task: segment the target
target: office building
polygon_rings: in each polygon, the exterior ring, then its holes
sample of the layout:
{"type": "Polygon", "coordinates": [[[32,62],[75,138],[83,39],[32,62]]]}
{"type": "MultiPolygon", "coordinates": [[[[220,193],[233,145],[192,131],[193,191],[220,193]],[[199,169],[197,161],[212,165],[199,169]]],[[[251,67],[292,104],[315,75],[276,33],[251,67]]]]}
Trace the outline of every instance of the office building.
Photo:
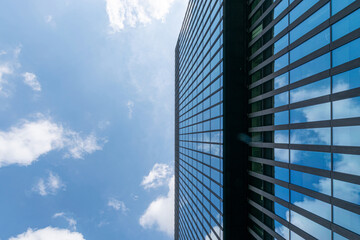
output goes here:
{"type": "Polygon", "coordinates": [[[350,0],[217,0],[190,0],[176,47],[175,102],[175,239],[345,239],[360,239],[360,1],[350,0]]]}

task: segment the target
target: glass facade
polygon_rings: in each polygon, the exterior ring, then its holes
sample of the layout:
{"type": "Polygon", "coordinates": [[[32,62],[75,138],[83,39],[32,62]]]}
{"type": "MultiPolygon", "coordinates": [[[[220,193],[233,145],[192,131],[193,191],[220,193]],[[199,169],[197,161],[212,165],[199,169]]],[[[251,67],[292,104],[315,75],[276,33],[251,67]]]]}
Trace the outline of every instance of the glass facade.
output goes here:
{"type": "MultiPolygon", "coordinates": [[[[246,103],[229,103],[228,99],[228,82],[242,80],[227,78],[228,50],[226,30],[224,23],[226,4],[235,1],[190,0],[176,48],[175,121],[175,165],[176,169],[175,214],[175,239],[231,239],[222,231],[227,228],[224,195],[228,170],[224,172],[224,162],[243,160],[229,157],[227,134],[231,131],[227,124],[229,108],[247,104],[248,136],[239,135],[239,139],[249,145],[247,164],[248,184],[246,215],[249,237],[243,239],[360,239],[360,1],[352,0],[247,0],[247,16],[238,15],[241,21],[247,21],[247,33],[241,34],[241,38],[246,38],[247,49],[248,86],[237,93],[248,96],[246,103]]],[[[230,191],[241,191],[235,188],[230,191]]]]}
{"type": "Polygon", "coordinates": [[[223,16],[222,1],[203,1],[191,0],[189,4],[176,49],[176,154],[176,214],[175,239],[222,239],[223,233],[223,78],[222,74],[223,70],[223,16]]]}
{"type": "Polygon", "coordinates": [[[250,67],[249,71],[250,111],[249,117],[251,138],[249,164],[249,228],[253,239],[360,239],[360,87],[360,1],[330,0],[325,1],[315,0],[269,0],[261,1],[253,0],[249,6],[249,53],[250,67]]]}

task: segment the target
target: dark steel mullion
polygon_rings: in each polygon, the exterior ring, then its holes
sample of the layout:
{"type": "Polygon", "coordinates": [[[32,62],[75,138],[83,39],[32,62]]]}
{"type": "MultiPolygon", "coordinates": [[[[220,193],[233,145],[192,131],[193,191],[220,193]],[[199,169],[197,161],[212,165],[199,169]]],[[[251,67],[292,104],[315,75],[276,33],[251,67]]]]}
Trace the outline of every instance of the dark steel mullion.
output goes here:
{"type": "MultiPolygon", "coordinates": [[[[187,207],[179,210],[183,213],[182,216],[186,216],[186,217],[190,223],[190,224],[192,228],[192,232],[194,232],[195,233],[198,240],[202,240],[201,239],[198,235],[198,234],[200,231],[200,230],[197,224],[194,219],[193,215],[189,210],[187,207]],[[194,224],[197,229],[197,231],[194,227],[194,224]],[[189,214],[191,218],[191,219],[190,221],[189,214]],[[185,209],[187,210],[185,211],[184,209],[185,209]]],[[[195,235],[193,234],[192,234],[193,236],[195,235]]]]}
{"type": "MultiPolygon", "coordinates": [[[[265,1],[266,0],[261,0],[256,6],[248,15],[248,20],[250,20],[255,13],[260,9],[265,1]]],[[[247,7],[250,7],[252,1],[249,1],[248,5],[250,5],[247,7]]]]}
{"type": "Polygon", "coordinates": [[[189,135],[196,134],[205,133],[218,132],[222,132],[222,130],[209,130],[205,131],[193,132],[187,133],[183,133],[179,134],[181,133],[178,134],[183,136],[184,135],[189,135]]]}
{"type": "Polygon", "coordinates": [[[182,231],[179,232],[182,233],[187,236],[187,239],[190,239],[189,231],[191,233],[193,240],[194,238],[194,236],[191,230],[190,228],[189,230],[189,227],[183,224],[183,221],[181,217],[179,223],[179,227],[180,227],[182,231]]]}
{"type": "MultiPolygon", "coordinates": [[[[275,9],[275,7],[283,0],[276,0],[262,13],[260,18],[253,24],[249,26],[249,28],[248,32],[251,33],[254,29],[258,27],[258,25],[263,24],[263,21],[265,17],[267,17],[268,14],[275,9]]],[[[273,19],[273,21],[277,21],[282,19],[286,14],[286,8],[277,18],[273,19]]],[[[251,20],[251,18],[248,19],[251,20]]]]}
{"type": "Polygon", "coordinates": [[[183,140],[178,140],[181,142],[196,143],[212,144],[217,145],[223,145],[223,143],[213,142],[207,142],[197,141],[183,140]]]}
{"type": "Polygon", "coordinates": [[[255,233],[252,229],[248,227],[248,230],[249,232],[252,236],[253,237],[257,240],[263,240],[263,238],[262,238],[255,233]]]}

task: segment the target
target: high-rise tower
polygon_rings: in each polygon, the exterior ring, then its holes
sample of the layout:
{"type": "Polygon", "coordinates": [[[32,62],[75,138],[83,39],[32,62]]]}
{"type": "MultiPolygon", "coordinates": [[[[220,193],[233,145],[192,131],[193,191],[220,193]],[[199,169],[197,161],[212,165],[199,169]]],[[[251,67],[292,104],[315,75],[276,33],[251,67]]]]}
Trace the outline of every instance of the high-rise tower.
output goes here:
{"type": "Polygon", "coordinates": [[[176,176],[175,195],[175,239],[360,239],[360,1],[352,0],[190,0],[176,48],[176,87],[175,170],[176,176]]]}

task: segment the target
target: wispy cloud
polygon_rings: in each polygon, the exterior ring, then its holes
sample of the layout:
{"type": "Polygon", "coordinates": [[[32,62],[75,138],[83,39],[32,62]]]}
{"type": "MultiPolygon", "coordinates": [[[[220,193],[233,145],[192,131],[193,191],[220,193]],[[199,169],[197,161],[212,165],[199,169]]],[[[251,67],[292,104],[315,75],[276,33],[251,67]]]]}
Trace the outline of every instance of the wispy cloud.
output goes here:
{"type": "Polygon", "coordinates": [[[129,210],[126,206],[124,202],[116,199],[114,198],[110,198],[108,201],[108,206],[116,210],[116,211],[120,211],[124,214],[126,214],[129,210]]]}
{"type": "Polygon", "coordinates": [[[60,213],[55,213],[53,216],[53,218],[62,218],[66,220],[70,229],[74,230],[72,231],[76,231],[76,229],[77,221],[73,218],[68,216],[63,212],[58,212],[60,213]]]}
{"type": "Polygon", "coordinates": [[[24,79],[24,83],[29,86],[35,91],[41,91],[41,86],[38,80],[37,81],[37,76],[35,74],[28,72],[27,72],[23,74],[24,79]]]}
{"type": "Polygon", "coordinates": [[[65,157],[82,158],[85,154],[89,154],[102,149],[101,140],[98,140],[93,134],[83,137],[79,133],[63,127],[62,125],[54,122],[50,119],[38,114],[38,118],[32,121],[27,120],[23,120],[17,125],[12,127],[7,131],[0,131],[0,167],[8,165],[15,164],[26,166],[31,164],[41,156],[46,154],[51,151],[64,149],[66,152],[65,157]]]}
{"type": "Polygon", "coordinates": [[[167,184],[169,180],[173,174],[173,170],[172,169],[169,165],[156,163],[153,167],[149,174],[143,178],[143,180],[140,184],[146,189],[156,188],[167,184]]]}
{"type": "Polygon", "coordinates": [[[58,175],[51,172],[50,172],[48,177],[45,179],[41,178],[35,185],[33,188],[33,190],[42,196],[51,195],[55,195],[59,190],[64,189],[65,189],[65,184],[63,183],[58,175]]]}
{"type": "Polygon", "coordinates": [[[55,228],[49,226],[45,228],[36,230],[37,229],[34,230],[30,228],[25,232],[14,237],[9,238],[9,240],[50,240],[48,239],[55,240],[85,240],[85,239],[81,233],[75,232],[71,232],[71,231],[67,229],[63,229],[55,228]]]}
{"type": "Polygon", "coordinates": [[[45,17],[45,21],[48,23],[52,22],[53,20],[53,16],[52,15],[48,15],[45,17]]]}
{"type": "Polygon", "coordinates": [[[129,100],[127,103],[128,111],[128,115],[129,119],[132,119],[133,115],[133,110],[135,105],[133,101],[129,100]]]}
{"type": "Polygon", "coordinates": [[[170,236],[172,236],[174,231],[174,187],[175,179],[173,175],[168,182],[169,191],[167,196],[161,196],[152,202],[146,210],[144,214],[140,217],[139,222],[142,227],[146,229],[154,228],[160,231],[164,232],[170,236]]]}
{"type": "Polygon", "coordinates": [[[166,16],[169,12],[169,10],[174,1],[175,0],[106,0],[106,9],[108,16],[112,33],[118,32],[122,30],[127,26],[134,27],[138,24],[144,25],[145,24],[151,23],[152,20],[160,20],[164,21],[166,16]]]}

